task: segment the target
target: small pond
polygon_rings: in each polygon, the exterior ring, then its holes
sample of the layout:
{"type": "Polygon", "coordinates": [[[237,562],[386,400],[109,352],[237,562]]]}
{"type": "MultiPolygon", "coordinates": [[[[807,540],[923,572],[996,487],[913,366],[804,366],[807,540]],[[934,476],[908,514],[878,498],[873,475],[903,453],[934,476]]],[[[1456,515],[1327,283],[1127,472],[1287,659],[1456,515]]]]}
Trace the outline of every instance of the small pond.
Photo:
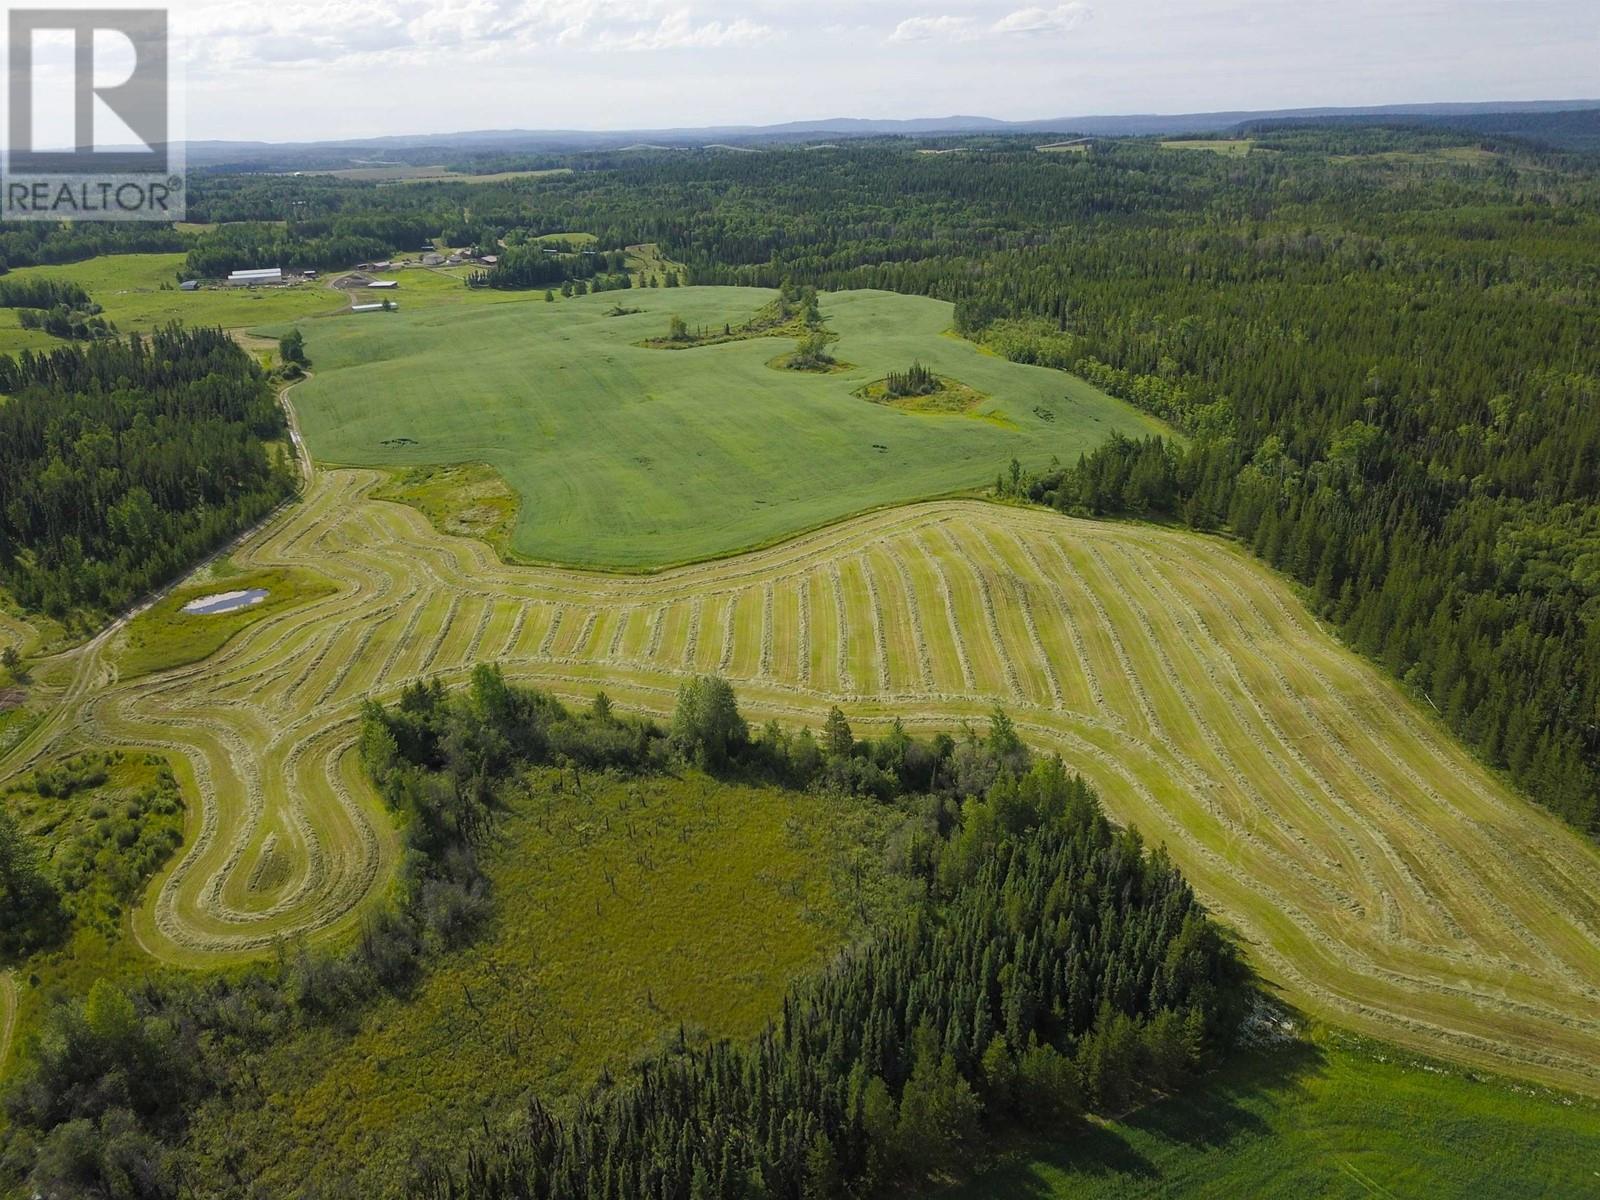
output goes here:
{"type": "Polygon", "coordinates": [[[184,605],[183,612],[198,614],[214,614],[227,612],[251,606],[261,602],[268,596],[268,590],[257,588],[219,593],[197,598],[184,605]]]}

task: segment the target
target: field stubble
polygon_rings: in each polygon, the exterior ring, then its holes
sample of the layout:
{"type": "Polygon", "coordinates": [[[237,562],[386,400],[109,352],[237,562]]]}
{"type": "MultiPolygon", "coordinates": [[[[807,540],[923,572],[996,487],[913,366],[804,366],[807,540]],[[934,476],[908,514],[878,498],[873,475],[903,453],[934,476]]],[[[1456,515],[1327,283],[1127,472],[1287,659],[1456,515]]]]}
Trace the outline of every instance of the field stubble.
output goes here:
{"type": "MultiPolygon", "coordinates": [[[[1148,527],[1075,521],[1047,513],[960,500],[914,504],[853,519],[744,556],[636,578],[504,565],[483,542],[439,535],[415,509],[373,499],[374,471],[321,471],[302,504],[233,555],[245,571],[302,566],[333,582],[335,591],[255,621],[205,661],[78,691],[78,743],[159,748],[173,756],[193,803],[188,845],[133,919],[139,942],[160,959],[199,965],[259,954],[281,939],[349,931],[385,887],[397,844],[354,754],[360,703],[428,675],[458,680],[481,658],[500,662],[509,677],[581,701],[602,687],[623,707],[666,715],[686,675],[721,665],[751,718],[817,722],[837,702],[863,730],[900,716],[912,730],[951,729],[1003,704],[1031,744],[1060,754],[1098,787],[1110,812],[1166,846],[1208,902],[1242,933],[1260,970],[1307,1010],[1383,1038],[1581,1090],[1600,1093],[1600,903],[1592,889],[1600,854],[1507,790],[1374,671],[1321,632],[1282,582],[1226,543],[1148,527]]],[[[82,668],[100,679],[107,648],[98,642],[82,668]]]]}

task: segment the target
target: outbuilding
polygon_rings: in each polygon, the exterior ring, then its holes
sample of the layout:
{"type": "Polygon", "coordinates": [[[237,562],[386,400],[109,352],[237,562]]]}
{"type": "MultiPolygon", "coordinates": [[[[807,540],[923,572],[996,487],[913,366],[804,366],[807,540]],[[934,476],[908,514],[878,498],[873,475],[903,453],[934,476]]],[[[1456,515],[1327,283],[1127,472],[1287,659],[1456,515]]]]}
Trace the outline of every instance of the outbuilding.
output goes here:
{"type": "Polygon", "coordinates": [[[230,273],[227,280],[228,286],[264,286],[281,285],[284,281],[282,267],[239,270],[230,273]]]}

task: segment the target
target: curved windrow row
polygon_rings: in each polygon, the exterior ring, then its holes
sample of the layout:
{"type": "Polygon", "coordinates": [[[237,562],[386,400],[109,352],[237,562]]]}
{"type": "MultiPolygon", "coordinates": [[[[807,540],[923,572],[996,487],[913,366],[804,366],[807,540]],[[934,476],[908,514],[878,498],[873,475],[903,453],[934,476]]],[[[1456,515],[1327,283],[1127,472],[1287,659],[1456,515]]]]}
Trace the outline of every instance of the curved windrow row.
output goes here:
{"type": "Polygon", "coordinates": [[[1406,1043],[1600,1092],[1600,860],[1591,847],[1504,789],[1371,669],[1322,633],[1278,579],[1225,544],[1176,532],[1086,522],[972,502],[933,502],[865,516],[753,554],[640,579],[504,566],[481,542],[441,537],[414,510],[369,499],[373,475],[339,470],[320,475],[307,502],[235,556],[248,565],[309,567],[337,583],[336,594],[259,621],[204,663],[100,689],[85,703],[83,737],[168,750],[185,762],[202,814],[181,858],[135,923],[152,953],[184,962],[255,953],[279,939],[349,926],[388,876],[396,844],[353,755],[360,701],[432,675],[460,678],[475,662],[500,662],[509,675],[578,699],[603,686],[622,705],[666,714],[684,677],[717,670],[733,680],[750,717],[816,721],[836,701],[864,728],[898,714],[916,729],[948,728],[1003,704],[1034,744],[1055,749],[1098,786],[1109,810],[1167,847],[1204,896],[1248,938],[1259,965],[1311,1009],[1406,1043]]]}

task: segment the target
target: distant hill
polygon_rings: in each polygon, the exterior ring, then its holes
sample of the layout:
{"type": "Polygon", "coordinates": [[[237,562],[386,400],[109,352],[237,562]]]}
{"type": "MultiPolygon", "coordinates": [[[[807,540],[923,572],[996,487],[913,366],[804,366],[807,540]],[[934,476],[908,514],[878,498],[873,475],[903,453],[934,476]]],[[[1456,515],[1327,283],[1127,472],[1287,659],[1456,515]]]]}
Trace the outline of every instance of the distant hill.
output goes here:
{"type": "Polygon", "coordinates": [[[1446,112],[1390,115],[1380,114],[1336,114],[1320,117],[1297,117],[1261,119],[1240,123],[1239,130],[1249,132],[1261,132],[1314,124],[1360,126],[1399,123],[1411,126],[1459,130],[1466,134],[1490,137],[1513,137],[1571,151],[1600,152],[1600,107],[1558,111],[1528,110],[1514,112],[1498,111],[1470,113],[1446,112]]]}
{"type": "Polygon", "coordinates": [[[1086,115],[1026,121],[1007,121],[968,115],[897,120],[835,118],[774,124],[635,130],[483,130],[438,134],[399,135],[328,142],[195,141],[187,144],[188,163],[195,166],[231,166],[264,168],[347,159],[356,154],[394,154],[444,148],[482,153],[611,150],[649,146],[710,148],[809,140],[816,137],[849,138],[974,134],[1041,133],[1122,137],[1226,132],[1273,123],[1387,123],[1402,119],[1407,123],[1447,124],[1478,132],[1533,138],[1569,148],[1600,148],[1600,99],[1451,103],[1170,114],[1086,115]]]}

